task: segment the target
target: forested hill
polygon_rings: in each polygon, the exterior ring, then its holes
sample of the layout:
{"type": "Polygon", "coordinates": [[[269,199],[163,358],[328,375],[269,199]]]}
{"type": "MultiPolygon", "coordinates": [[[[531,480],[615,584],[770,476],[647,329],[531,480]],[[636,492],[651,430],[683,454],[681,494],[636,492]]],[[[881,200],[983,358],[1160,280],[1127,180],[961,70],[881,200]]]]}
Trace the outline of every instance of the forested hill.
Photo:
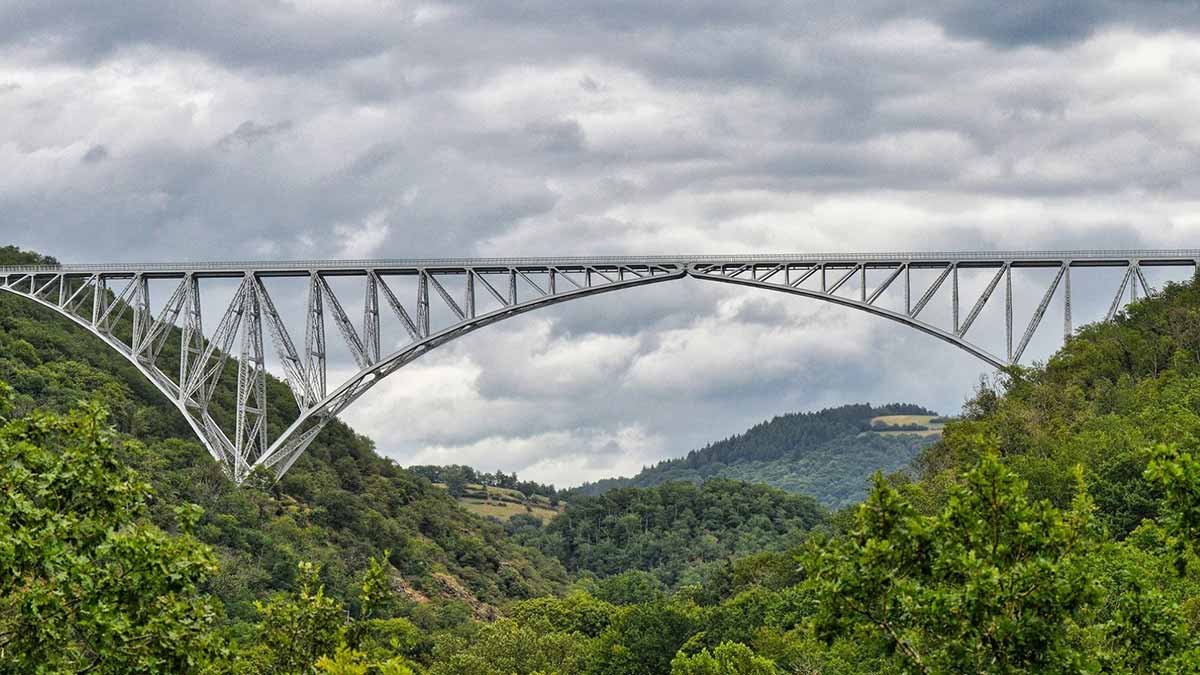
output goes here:
{"type": "MultiPolygon", "coordinates": [[[[337,421],[328,426],[278,485],[237,489],[224,476],[175,409],[123,358],[59,315],[22,299],[0,292],[0,381],[15,387],[18,416],[35,410],[64,411],[86,400],[100,400],[111,412],[111,420],[123,436],[137,439],[122,458],[154,485],[156,518],[168,523],[173,506],[191,501],[206,510],[196,534],[216,549],[221,570],[210,586],[235,621],[254,617],[253,602],[276,590],[293,589],[300,560],[319,563],[328,594],[353,601],[353,586],[370,559],[390,549],[394,581],[432,624],[461,621],[464,615],[488,615],[494,605],[516,598],[538,596],[562,587],[567,578],[560,564],[535,550],[513,545],[500,525],[466,512],[443,490],[374,453],[371,442],[337,421]]],[[[54,262],[46,258],[9,247],[0,249],[0,265],[54,262]]],[[[231,411],[236,377],[224,376],[213,405],[231,411]]],[[[280,404],[292,401],[285,384],[269,376],[269,402],[280,404]]],[[[296,414],[293,409],[272,408],[273,426],[296,414]]],[[[168,342],[164,358],[177,359],[178,340],[168,342]]]]}
{"type": "Polygon", "coordinates": [[[876,471],[893,472],[905,466],[925,447],[934,442],[936,434],[924,433],[942,427],[933,412],[915,404],[894,403],[876,407],[866,404],[853,404],[811,412],[786,414],[756,425],[745,432],[710,444],[683,457],[664,461],[630,478],[607,479],[583,485],[568,492],[568,498],[578,495],[594,496],[616,488],[656,486],[669,481],[699,482],[717,477],[762,483],[788,491],[810,495],[831,509],[858,502],[865,493],[869,477],[876,471]],[[872,423],[873,419],[888,416],[920,417],[925,424],[909,423],[898,427],[872,423]],[[929,426],[928,417],[939,423],[929,426]]]}
{"type": "Polygon", "coordinates": [[[790,494],[767,486],[715,478],[700,485],[677,481],[650,488],[620,488],[598,496],[582,496],[570,502],[563,513],[539,529],[535,523],[517,535],[561,561],[572,572],[584,572],[606,577],[632,571],[648,572],[665,587],[701,583],[731,558],[759,552],[781,550],[799,543],[807,532],[825,521],[825,513],[811,497],[790,494]]]}

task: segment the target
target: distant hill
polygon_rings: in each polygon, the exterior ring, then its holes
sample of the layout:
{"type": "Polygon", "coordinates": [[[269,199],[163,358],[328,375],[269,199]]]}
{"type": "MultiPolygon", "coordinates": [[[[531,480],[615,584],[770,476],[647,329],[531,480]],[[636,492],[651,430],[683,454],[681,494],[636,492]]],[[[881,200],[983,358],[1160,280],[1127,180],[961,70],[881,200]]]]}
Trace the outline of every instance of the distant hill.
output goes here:
{"type": "Polygon", "coordinates": [[[921,450],[939,439],[943,420],[934,412],[914,404],[894,403],[876,407],[866,404],[851,404],[814,412],[786,414],[755,426],[745,432],[708,445],[681,458],[663,461],[629,478],[604,479],[562,493],[565,498],[599,495],[616,488],[656,486],[671,481],[701,482],[715,477],[762,483],[791,492],[810,495],[826,507],[835,509],[858,502],[864,496],[868,478],[876,471],[893,472],[906,466],[921,450]]]}

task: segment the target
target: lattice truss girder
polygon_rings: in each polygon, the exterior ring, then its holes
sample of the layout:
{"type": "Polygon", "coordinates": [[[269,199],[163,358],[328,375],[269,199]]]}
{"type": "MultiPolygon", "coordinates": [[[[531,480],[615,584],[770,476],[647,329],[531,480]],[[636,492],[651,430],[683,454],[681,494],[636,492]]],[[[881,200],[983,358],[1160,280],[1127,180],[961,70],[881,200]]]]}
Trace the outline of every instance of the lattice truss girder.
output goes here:
{"type": "Polygon", "coordinates": [[[475,329],[534,308],[582,296],[682,277],[686,266],[676,263],[602,263],[584,264],[483,265],[337,268],[332,270],[274,265],[261,269],[222,270],[199,267],[183,270],[154,270],[138,268],[82,272],[64,268],[31,268],[28,273],[0,267],[0,289],[30,298],[71,318],[123,355],[176,405],[205,447],[238,484],[259,466],[282,477],[327,423],[381,379],[429,350],[475,329]],[[275,298],[264,281],[274,277],[300,277],[305,288],[303,325],[289,326],[276,301],[292,302],[295,298],[275,298]],[[205,277],[235,278],[237,286],[210,335],[204,332],[205,277]],[[345,382],[330,383],[326,325],[331,322],[358,370],[345,382]],[[273,358],[291,393],[294,409],[267,400],[266,378],[268,357],[273,358]],[[335,292],[334,277],[357,277],[365,291],[362,297],[335,292]],[[226,381],[233,394],[232,419],[223,424],[216,395],[226,381]],[[152,311],[151,286],[165,281],[171,289],[157,311],[152,311]],[[269,438],[272,409],[289,425],[276,438],[269,438]],[[380,307],[395,318],[393,334],[385,334],[380,307]],[[399,291],[400,285],[415,286],[415,292],[399,291]],[[385,355],[383,344],[399,346],[385,355]],[[264,329],[269,337],[270,354],[264,344],[264,329]],[[303,333],[302,344],[292,337],[303,333]]]}
{"type": "Polygon", "coordinates": [[[1112,319],[1128,298],[1152,292],[1142,268],[1167,265],[1196,267],[1200,251],[995,254],[874,254],[830,256],[760,256],[494,261],[452,261],[348,263],[163,264],[134,266],[88,265],[0,268],[0,289],[23,296],[64,314],[121,353],[173,402],[212,455],[239,484],[258,466],[283,476],[329,421],[382,379],[426,352],[476,329],[532,309],[592,294],[687,277],[789,292],[877,314],[939,337],[998,367],[1020,362],[1056,296],[1062,301],[1065,336],[1072,333],[1072,268],[1117,267],[1121,274],[1105,318],[1112,319]],[[1013,272],[1036,267],[1050,272],[1035,311],[1024,326],[1013,322],[1013,272]],[[990,299],[1000,293],[1004,300],[1004,353],[998,356],[981,347],[979,319],[990,299]],[[330,381],[329,340],[344,347],[357,371],[343,381],[330,381]],[[267,358],[273,358],[291,393],[293,408],[280,401],[268,401],[267,358]],[[237,288],[226,302],[206,295],[204,278],[234,279],[237,288]],[[296,277],[304,289],[275,298],[265,282],[275,277],[296,277]],[[288,325],[276,302],[297,303],[304,307],[302,325],[288,325]],[[981,291],[965,293],[959,278],[966,269],[982,273],[986,279],[981,291]],[[206,297],[222,310],[211,334],[205,334],[202,306],[206,297]],[[336,291],[340,277],[357,278],[363,294],[336,291]],[[941,325],[929,317],[932,307],[949,304],[949,322],[941,325]],[[222,411],[215,398],[225,382],[235,409],[222,411]],[[156,309],[150,290],[163,283],[169,288],[156,309]],[[270,438],[272,413],[287,418],[273,422],[284,431],[270,438]],[[264,346],[264,329],[269,337],[270,351],[264,346]],[[337,337],[326,335],[329,322],[337,337]]]}
{"type": "Polygon", "coordinates": [[[1146,296],[1152,292],[1142,269],[1145,265],[1198,266],[1194,258],[1179,256],[1145,260],[1107,256],[1078,259],[1016,258],[979,259],[976,255],[964,260],[843,260],[791,262],[785,260],[730,263],[696,263],[689,267],[691,277],[785,291],[855,308],[898,321],[961,347],[998,368],[1019,364],[1057,294],[1063,306],[1064,340],[1073,333],[1071,270],[1078,267],[1120,267],[1124,270],[1104,320],[1113,320],[1128,289],[1129,300],[1137,301],[1139,291],[1146,296]],[[1013,320],[1013,272],[1026,268],[1049,269],[1052,273],[1028,322],[1021,326],[1013,320]],[[1004,354],[999,356],[984,348],[971,332],[983,310],[1001,287],[1004,305],[1004,354]],[[987,283],[974,298],[966,298],[961,291],[960,276],[966,270],[987,271],[987,283]],[[941,325],[922,316],[938,297],[948,294],[950,323],[941,325]],[[903,293],[902,307],[889,307],[882,301],[887,295],[903,293]],[[925,271],[934,277],[928,283],[914,283],[913,270],[925,271]],[[872,285],[867,272],[882,274],[879,282],[872,285]]]}

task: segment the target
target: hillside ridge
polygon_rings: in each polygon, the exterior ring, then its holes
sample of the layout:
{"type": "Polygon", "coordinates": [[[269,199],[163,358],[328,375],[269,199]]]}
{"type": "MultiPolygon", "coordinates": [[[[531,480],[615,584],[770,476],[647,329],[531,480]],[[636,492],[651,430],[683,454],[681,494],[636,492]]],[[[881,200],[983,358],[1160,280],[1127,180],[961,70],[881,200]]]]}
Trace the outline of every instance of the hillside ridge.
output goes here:
{"type": "Polygon", "coordinates": [[[746,431],[708,444],[681,457],[662,461],[630,477],[605,479],[563,491],[566,498],[599,495],[616,488],[651,487],[674,481],[700,482],[717,477],[767,484],[790,492],[810,495],[828,508],[839,508],[859,501],[865,493],[869,477],[876,471],[891,473],[903,468],[939,436],[943,420],[936,412],[912,403],[893,403],[877,406],[860,402],[809,412],[788,413],[754,425],[746,431]],[[888,423],[889,419],[900,420],[901,424],[888,423]],[[925,420],[920,425],[911,418],[925,420]]]}

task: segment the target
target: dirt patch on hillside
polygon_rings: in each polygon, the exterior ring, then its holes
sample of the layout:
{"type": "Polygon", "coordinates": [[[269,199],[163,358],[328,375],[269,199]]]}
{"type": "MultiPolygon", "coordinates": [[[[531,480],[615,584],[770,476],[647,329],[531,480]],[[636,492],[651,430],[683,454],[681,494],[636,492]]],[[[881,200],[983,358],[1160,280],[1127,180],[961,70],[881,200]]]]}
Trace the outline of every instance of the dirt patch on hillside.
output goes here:
{"type": "Polygon", "coordinates": [[[431,576],[441,587],[447,597],[461,601],[471,607],[475,618],[488,621],[497,619],[500,615],[496,608],[479,600],[456,578],[448,574],[440,572],[435,572],[431,576]]]}

